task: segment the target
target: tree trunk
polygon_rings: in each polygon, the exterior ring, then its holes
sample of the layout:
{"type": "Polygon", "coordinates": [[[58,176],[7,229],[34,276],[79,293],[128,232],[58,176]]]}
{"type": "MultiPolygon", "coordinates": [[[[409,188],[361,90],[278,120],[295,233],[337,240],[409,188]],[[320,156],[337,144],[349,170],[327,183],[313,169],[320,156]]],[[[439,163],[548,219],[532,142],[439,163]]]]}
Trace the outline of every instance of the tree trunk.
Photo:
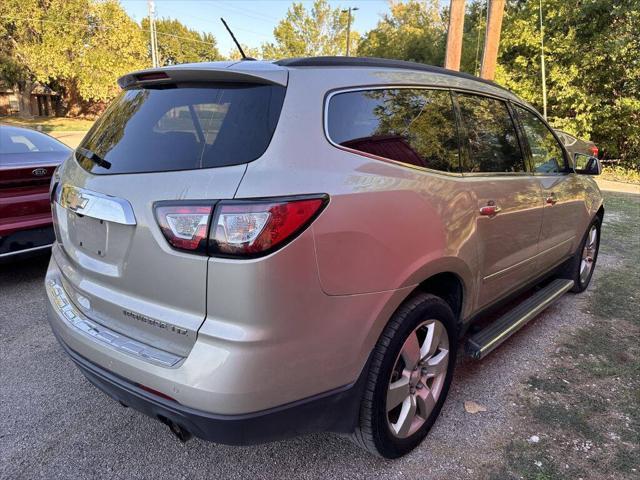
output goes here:
{"type": "Polygon", "coordinates": [[[75,117],[81,114],[83,109],[83,102],[78,92],[77,86],[74,80],[70,80],[63,83],[63,92],[65,108],[67,116],[75,117]]]}
{"type": "Polygon", "coordinates": [[[27,119],[34,118],[31,110],[31,92],[33,88],[34,84],[31,80],[26,80],[17,84],[15,88],[18,92],[19,117],[27,119]]]}

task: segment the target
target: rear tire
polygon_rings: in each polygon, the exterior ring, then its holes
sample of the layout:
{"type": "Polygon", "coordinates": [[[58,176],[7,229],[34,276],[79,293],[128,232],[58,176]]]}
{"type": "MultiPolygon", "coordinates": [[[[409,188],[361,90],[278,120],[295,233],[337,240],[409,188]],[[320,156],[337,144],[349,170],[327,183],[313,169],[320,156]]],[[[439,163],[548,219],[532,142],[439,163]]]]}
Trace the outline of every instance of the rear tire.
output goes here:
{"type": "Polygon", "coordinates": [[[574,280],[574,286],[570,291],[574,293],[580,293],[587,289],[593,275],[595,268],[599,249],[601,225],[602,221],[600,217],[595,217],[589,226],[583,238],[579,248],[574,257],[569,263],[565,272],[562,277],[574,280]]]}
{"type": "Polygon", "coordinates": [[[424,439],[439,414],[448,393],[454,370],[458,342],[455,317],[449,305],[442,299],[432,294],[420,293],[405,302],[392,317],[374,348],[361,404],[358,425],[351,438],[354,442],[375,455],[390,459],[399,457],[411,451],[424,439]]]}

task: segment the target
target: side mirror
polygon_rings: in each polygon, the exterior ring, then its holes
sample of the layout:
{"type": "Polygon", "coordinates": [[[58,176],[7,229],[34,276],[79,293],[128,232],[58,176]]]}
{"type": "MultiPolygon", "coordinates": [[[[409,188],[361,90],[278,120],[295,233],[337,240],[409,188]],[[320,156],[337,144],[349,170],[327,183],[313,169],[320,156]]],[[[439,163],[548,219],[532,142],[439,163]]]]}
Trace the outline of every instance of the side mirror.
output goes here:
{"type": "Polygon", "coordinates": [[[580,174],[591,175],[600,175],[602,172],[602,166],[598,158],[590,155],[579,153],[575,153],[574,158],[574,166],[576,173],[580,174]]]}

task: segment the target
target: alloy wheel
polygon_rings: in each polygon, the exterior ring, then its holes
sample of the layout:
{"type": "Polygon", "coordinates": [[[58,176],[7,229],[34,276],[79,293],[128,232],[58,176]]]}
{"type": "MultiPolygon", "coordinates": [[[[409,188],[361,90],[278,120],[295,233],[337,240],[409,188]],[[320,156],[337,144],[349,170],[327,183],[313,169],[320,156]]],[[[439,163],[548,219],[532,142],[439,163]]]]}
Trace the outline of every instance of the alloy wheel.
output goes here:
{"type": "Polygon", "coordinates": [[[440,321],[435,319],[430,319],[419,324],[406,339],[396,360],[388,386],[386,402],[387,423],[392,434],[398,438],[407,438],[417,431],[426,422],[437,403],[444,384],[449,363],[449,341],[446,329],[440,321]]]}
{"type": "Polygon", "coordinates": [[[592,225],[588,233],[584,248],[583,249],[579,273],[579,279],[582,284],[586,283],[592,270],[597,250],[598,238],[598,234],[596,225],[592,225]]]}

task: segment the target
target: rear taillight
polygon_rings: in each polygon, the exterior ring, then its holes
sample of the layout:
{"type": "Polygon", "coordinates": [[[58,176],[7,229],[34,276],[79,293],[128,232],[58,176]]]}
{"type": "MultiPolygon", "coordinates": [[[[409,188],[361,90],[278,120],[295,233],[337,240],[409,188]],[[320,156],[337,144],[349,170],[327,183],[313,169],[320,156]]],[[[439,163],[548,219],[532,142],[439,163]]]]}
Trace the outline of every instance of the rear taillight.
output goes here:
{"type": "Polygon", "coordinates": [[[213,205],[158,205],[155,209],[156,218],[162,232],[169,243],[174,247],[178,249],[202,253],[206,253],[209,221],[213,209],[213,205]]]}
{"type": "Polygon", "coordinates": [[[596,157],[598,156],[599,150],[597,146],[596,145],[592,145],[590,148],[592,155],[592,156],[596,157]]]}
{"type": "Polygon", "coordinates": [[[247,258],[265,255],[283,246],[294,238],[317,217],[329,199],[326,195],[312,195],[308,196],[278,198],[259,200],[240,200],[220,201],[215,206],[195,203],[175,205],[163,203],[157,204],[155,208],[156,218],[165,237],[172,246],[177,249],[224,257],[247,258]]]}
{"type": "Polygon", "coordinates": [[[216,208],[216,214],[211,229],[210,253],[215,255],[248,257],[264,255],[290,241],[314,219],[326,203],[326,196],[314,196],[314,197],[278,199],[254,202],[250,201],[243,201],[221,202],[216,208]]]}

